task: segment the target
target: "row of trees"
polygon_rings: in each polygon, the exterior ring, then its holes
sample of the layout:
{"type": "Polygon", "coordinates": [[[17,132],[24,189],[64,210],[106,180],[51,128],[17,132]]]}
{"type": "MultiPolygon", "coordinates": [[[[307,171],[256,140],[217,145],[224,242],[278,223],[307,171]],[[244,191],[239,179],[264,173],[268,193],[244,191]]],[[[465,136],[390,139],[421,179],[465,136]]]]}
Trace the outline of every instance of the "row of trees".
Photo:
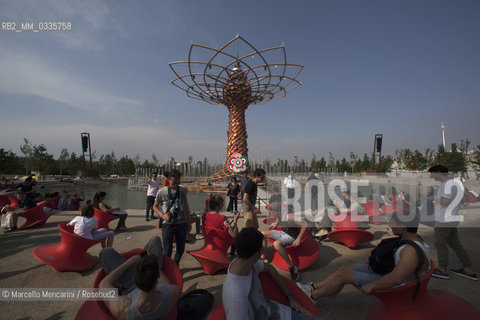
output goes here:
{"type": "Polygon", "coordinates": [[[461,140],[459,147],[456,143],[452,143],[450,152],[446,151],[443,145],[439,145],[436,153],[431,149],[427,148],[422,154],[419,150],[411,151],[409,148],[398,150],[395,152],[397,168],[401,170],[415,170],[422,171],[435,164],[441,164],[447,166],[451,171],[466,172],[468,167],[471,167],[477,170],[480,170],[480,144],[473,152],[469,153],[468,150],[471,142],[468,140],[461,140]]]}
{"type": "MultiPolygon", "coordinates": [[[[61,150],[60,156],[56,159],[48,151],[44,144],[34,145],[25,137],[24,144],[19,147],[23,155],[19,156],[11,151],[0,148],[0,174],[27,174],[30,170],[39,171],[43,174],[55,174],[76,176],[79,172],[85,171],[90,175],[108,175],[117,174],[122,176],[135,174],[137,172],[168,171],[176,167],[186,175],[207,176],[216,172],[223,167],[224,163],[211,163],[206,156],[202,160],[196,161],[190,155],[187,161],[178,162],[172,157],[164,163],[160,162],[157,156],[153,154],[150,160],[141,161],[138,153],[133,159],[126,156],[118,158],[114,152],[97,157],[96,152],[92,153],[92,169],[90,163],[84,159],[82,155],[78,155],[74,152],[70,152],[65,148],[61,150]]],[[[359,173],[373,168],[380,171],[401,170],[416,170],[421,171],[435,164],[444,164],[451,170],[465,172],[469,166],[480,171],[480,144],[475,150],[468,152],[470,140],[462,141],[459,147],[454,143],[451,147],[451,151],[447,152],[443,146],[439,146],[436,152],[431,149],[426,149],[423,153],[417,150],[403,149],[397,150],[394,157],[390,156],[385,156],[380,159],[380,163],[373,166],[373,157],[366,154],[361,157],[351,152],[349,158],[336,159],[330,152],[327,158],[322,157],[318,160],[314,153],[310,162],[295,156],[292,162],[285,159],[253,161],[249,164],[254,168],[262,167],[271,174],[277,173],[282,174],[292,169],[300,173],[306,173],[310,171],[319,172],[359,173]]]]}

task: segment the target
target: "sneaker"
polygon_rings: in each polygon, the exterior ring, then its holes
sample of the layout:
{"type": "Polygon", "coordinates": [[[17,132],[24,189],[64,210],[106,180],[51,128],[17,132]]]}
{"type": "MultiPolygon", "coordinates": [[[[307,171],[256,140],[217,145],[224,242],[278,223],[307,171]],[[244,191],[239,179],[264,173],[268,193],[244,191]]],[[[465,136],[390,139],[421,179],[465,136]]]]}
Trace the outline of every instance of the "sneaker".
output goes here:
{"type": "Polygon", "coordinates": [[[146,221],[150,221],[150,218],[147,217],[145,220],[146,221]]]}
{"type": "Polygon", "coordinates": [[[152,215],[151,218],[153,220],[158,219],[160,218],[154,215],[152,215]]]}
{"type": "Polygon", "coordinates": [[[295,266],[293,267],[291,267],[290,270],[291,279],[293,282],[297,282],[299,280],[300,276],[298,268],[295,266]]]}
{"type": "Polygon", "coordinates": [[[314,289],[313,282],[310,282],[306,284],[303,284],[299,282],[296,282],[297,286],[312,300],[313,300],[312,295],[312,293],[314,289]]]}
{"type": "Polygon", "coordinates": [[[204,236],[201,234],[196,234],[195,239],[198,240],[204,239],[204,236]]]}
{"type": "Polygon", "coordinates": [[[450,279],[450,278],[449,274],[438,269],[435,269],[432,275],[434,277],[444,279],[450,279]]]}
{"type": "Polygon", "coordinates": [[[315,237],[322,237],[328,235],[328,231],[324,229],[322,229],[318,231],[315,235],[315,237]]]}
{"type": "Polygon", "coordinates": [[[475,273],[469,274],[466,273],[463,268],[459,269],[452,269],[451,272],[457,275],[465,277],[471,280],[478,281],[478,279],[475,273]]]}

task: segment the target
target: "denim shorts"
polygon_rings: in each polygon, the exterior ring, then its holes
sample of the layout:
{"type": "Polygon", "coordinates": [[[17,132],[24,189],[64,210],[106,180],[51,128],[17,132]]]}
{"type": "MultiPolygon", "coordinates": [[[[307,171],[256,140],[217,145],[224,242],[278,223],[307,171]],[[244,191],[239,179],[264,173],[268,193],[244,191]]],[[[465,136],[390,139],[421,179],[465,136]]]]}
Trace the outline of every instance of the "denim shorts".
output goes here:
{"type": "Polygon", "coordinates": [[[295,240],[295,239],[283,231],[277,230],[271,230],[273,240],[280,240],[281,241],[283,246],[286,246],[292,244],[295,240]]]}
{"type": "Polygon", "coordinates": [[[362,286],[379,279],[383,277],[380,275],[374,272],[368,264],[354,264],[354,266],[355,285],[360,286],[362,286]]]}

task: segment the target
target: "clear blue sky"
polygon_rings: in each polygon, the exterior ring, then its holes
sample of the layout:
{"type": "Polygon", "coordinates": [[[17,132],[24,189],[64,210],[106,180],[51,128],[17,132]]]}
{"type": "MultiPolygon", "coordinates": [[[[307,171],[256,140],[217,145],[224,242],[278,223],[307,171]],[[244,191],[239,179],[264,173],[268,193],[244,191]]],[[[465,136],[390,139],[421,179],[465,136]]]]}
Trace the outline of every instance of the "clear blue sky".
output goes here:
{"type": "Polygon", "coordinates": [[[288,62],[306,65],[299,78],[303,85],[289,93],[287,97],[261,106],[251,106],[247,111],[247,127],[250,156],[257,159],[300,156],[310,160],[312,153],[327,157],[330,150],[336,157],[348,156],[351,151],[360,154],[372,151],[374,133],[384,133],[384,153],[392,155],[397,148],[423,149],[441,144],[440,123],[446,122],[447,144],[469,138],[474,146],[480,144],[480,1],[388,1],[143,1],[9,1],[0,4],[0,21],[72,21],[73,32],[0,33],[0,100],[2,115],[0,122],[0,147],[18,152],[24,136],[36,144],[44,144],[56,156],[63,147],[81,153],[80,132],[91,132],[93,149],[102,154],[115,150],[117,156],[140,154],[142,159],[149,159],[154,152],[162,162],[169,156],[185,161],[190,154],[196,159],[206,157],[223,162],[226,147],[227,109],[191,99],[170,83],[174,76],[167,63],[186,59],[191,42],[219,48],[238,33],[259,49],[285,44],[288,62]]]}

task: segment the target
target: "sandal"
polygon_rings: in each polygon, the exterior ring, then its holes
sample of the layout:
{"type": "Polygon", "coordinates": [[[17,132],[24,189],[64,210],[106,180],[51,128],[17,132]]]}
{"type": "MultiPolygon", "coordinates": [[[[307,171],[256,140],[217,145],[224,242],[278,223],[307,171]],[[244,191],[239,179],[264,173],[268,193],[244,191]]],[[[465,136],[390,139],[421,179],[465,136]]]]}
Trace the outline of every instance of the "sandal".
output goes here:
{"type": "Polygon", "coordinates": [[[267,259],[263,253],[260,258],[261,259],[262,259],[264,263],[268,264],[269,262],[268,257],[267,259]]]}

